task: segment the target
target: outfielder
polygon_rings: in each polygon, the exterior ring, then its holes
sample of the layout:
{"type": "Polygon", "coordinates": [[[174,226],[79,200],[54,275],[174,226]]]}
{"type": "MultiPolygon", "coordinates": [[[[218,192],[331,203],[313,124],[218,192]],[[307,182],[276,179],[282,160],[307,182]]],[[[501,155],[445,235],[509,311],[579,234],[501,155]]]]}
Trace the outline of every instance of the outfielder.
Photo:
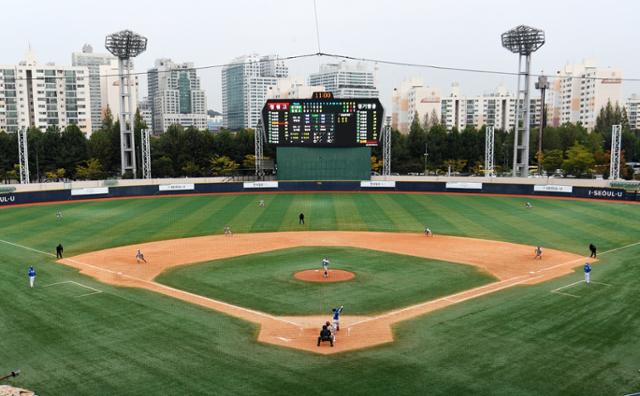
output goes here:
{"type": "Polygon", "coordinates": [[[589,263],[587,261],[584,266],[585,281],[588,285],[590,282],[590,276],[591,268],[589,263]]]}
{"type": "Polygon", "coordinates": [[[339,331],[340,317],[342,311],[344,306],[342,305],[338,308],[334,308],[332,309],[333,315],[333,328],[334,326],[336,332],[339,331]]]}
{"type": "Polygon", "coordinates": [[[323,277],[327,279],[329,275],[328,270],[330,262],[329,261],[326,257],[322,259],[323,277]]]}
{"type": "Polygon", "coordinates": [[[36,276],[36,272],[33,266],[29,266],[28,271],[28,275],[30,287],[33,288],[34,286],[36,276]]]}

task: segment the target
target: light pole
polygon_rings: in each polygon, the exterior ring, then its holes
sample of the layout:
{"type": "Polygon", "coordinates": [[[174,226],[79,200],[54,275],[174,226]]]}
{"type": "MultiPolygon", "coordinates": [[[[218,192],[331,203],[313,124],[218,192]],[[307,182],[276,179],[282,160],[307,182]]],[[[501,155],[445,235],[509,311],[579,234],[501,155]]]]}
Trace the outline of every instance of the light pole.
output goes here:
{"type": "Polygon", "coordinates": [[[538,172],[541,176],[542,172],[542,168],[541,164],[542,156],[542,145],[543,133],[546,122],[545,100],[545,96],[546,90],[549,86],[548,80],[546,76],[538,76],[538,82],[535,83],[535,88],[540,90],[541,94],[541,111],[539,131],[538,142],[538,150],[537,154],[538,168],[538,172]]]}
{"type": "Polygon", "coordinates": [[[530,76],[531,54],[541,47],[545,42],[545,36],[544,31],[524,25],[520,25],[506,32],[501,35],[502,42],[502,46],[512,52],[519,54],[517,94],[516,93],[515,111],[514,142],[513,176],[528,177],[529,155],[530,117],[530,98],[529,94],[530,82],[530,76]],[[524,97],[522,102],[523,126],[522,136],[520,136],[519,126],[521,98],[522,94],[524,97]],[[521,80],[525,88],[521,91],[521,80]],[[524,70],[522,70],[523,62],[524,57],[524,70]]]}
{"type": "Polygon", "coordinates": [[[425,142],[425,146],[424,161],[424,175],[427,176],[427,170],[428,152],[428,144],[429,143],[425,142]]]}
{"type": "Polygon", "coordinates": [[[118,58],[119,74],[120,107],[119,115],[121,150],[121,174],[124,175],[127,171],[131,171],[133,178],[136,178],[136,155],[134,134],[134,116],[135,110],[131,93],[131,89],[135,89],[135,86],[131,79],[131,59],[145,51],[148,39],[129,30],[124,30],[107,36],[105,40],[105,46],[108,51],[118,58]]]}

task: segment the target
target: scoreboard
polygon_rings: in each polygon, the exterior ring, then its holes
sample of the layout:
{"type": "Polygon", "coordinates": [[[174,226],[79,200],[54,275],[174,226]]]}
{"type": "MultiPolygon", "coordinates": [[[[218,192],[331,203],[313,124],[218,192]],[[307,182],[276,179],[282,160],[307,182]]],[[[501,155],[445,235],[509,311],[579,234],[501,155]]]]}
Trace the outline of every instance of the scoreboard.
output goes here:
{"type": "Polygon", "coordinates": [[[271,99],[267,101],[262,111],[263,122],[268,142],[281,146],[355,147],[362,146],[377,146],[379,143],[384,113],[382,105],[378,99],[361,98],[355,99],[334,99],[330,93],[316,93],[313,99],[271,99]]]}

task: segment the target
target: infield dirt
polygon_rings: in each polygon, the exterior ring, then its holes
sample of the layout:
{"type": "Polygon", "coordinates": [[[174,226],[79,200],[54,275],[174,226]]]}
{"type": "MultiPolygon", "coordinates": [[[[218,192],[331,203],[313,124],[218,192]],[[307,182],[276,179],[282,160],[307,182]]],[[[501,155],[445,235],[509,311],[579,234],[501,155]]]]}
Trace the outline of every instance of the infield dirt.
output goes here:
{"type": "Polygon", "coordinates": [[[329,354],[369,347],[393,341],[392,325],[441,308],[520,284],[534,284],[570,273],[573,268],[590,260],[580,255],[546,248],[542,260],[534,260],[534,246],[486,240],[447,236],[426,237],[422,234],[407,233],[317,231],[319,232],[290,232],[220,235],[151,242],[92,252],[58,261],[79,269],[84,273],[106,283],[148,289],[261,325],[258,340],[262,342],[324,354],[329,354]],[[497,277],[499,281],[433,300],[394,310],[375,316],[341,316],[341,328],[334,348],[327,345],[316,347],[316,339],[321,326],[330,316],[299,316],[293,317],[275,316],[191,293],[154,282],[154,278],[166,269],[176,266],[299,246],[339,246],[354,247],[473,265],[497,277]],[[141,249],[149,263],[136,265],[136,249],[141,249]]]}

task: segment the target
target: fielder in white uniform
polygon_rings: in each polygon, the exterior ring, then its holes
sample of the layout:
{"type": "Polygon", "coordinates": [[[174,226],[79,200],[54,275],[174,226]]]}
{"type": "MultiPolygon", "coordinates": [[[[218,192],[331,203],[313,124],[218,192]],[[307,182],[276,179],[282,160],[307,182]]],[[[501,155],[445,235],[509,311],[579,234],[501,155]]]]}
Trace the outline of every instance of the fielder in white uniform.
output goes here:
{"type": "Polygon", "coordinates": [[[328,278],[329,274],[328,272],[329,264],[330,264],[329,260],[325,257],[322,261],[323,275],[324,278],[328,278]]]}

